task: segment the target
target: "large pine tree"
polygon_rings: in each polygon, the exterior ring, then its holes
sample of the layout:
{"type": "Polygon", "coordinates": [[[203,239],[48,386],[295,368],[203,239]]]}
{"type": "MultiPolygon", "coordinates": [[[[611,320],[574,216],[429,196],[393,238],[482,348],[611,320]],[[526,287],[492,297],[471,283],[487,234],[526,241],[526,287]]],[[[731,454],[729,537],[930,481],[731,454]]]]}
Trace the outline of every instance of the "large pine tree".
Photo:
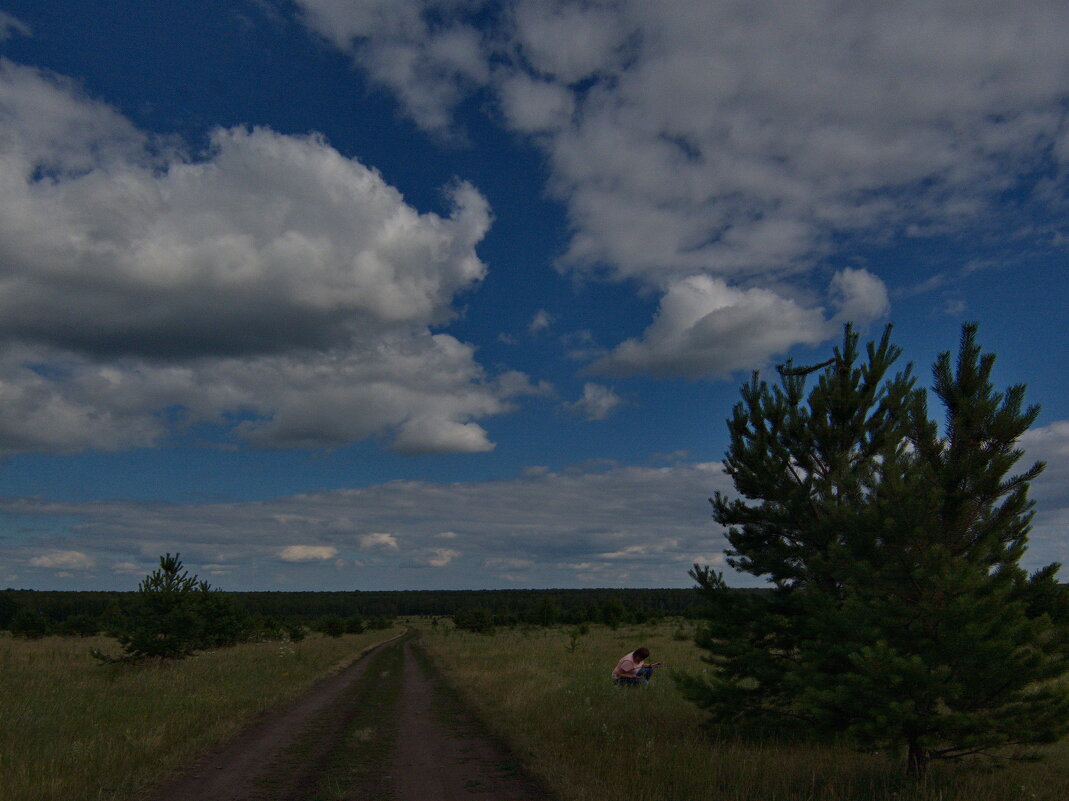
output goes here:
{"type": "Polygon", "coordinates": [[[1069,730],[1069,690],[1054,681],[1069,669],[1065,594],[1055,579],[1057,564],[1028,576],[1020,566],[1033,513],[1027,485],[1043,468],[1042,464],[1011,474],[1022,455],[1016,441],[1037,418],[1037,407],[1024,408],[1024,386],[998,393],[990,383],[994,357],[975,345],[976,326],[964,327],[956,368],[947,352],[935,364],[933,390],[947,413],[943,432],[929,420],[925,396],[906,369],[889,376],[901,350],[890,344],[890,326],[861,359],[857,335],[849,328],[831,360],[814,368],[780,367],[780,385],[771,387],[754,375],[729,421],[731,441],[724,465],[741,497],[713,497],[714,518],[727,528],[729,564],[772,583],[767,593],[729,591],[721,575],[696,565],[693,575],[712,606],[709,624],[698,639],[715,671],[685,681],[685,691],[718,721],[795,720],[823,730],[847,734],[864,746],[906,748],[908,773],[923,776],[930,761],[1052,741],[1069,730]],[[807,394],[806,382],[814,372],[818,380],[807,394]]]}

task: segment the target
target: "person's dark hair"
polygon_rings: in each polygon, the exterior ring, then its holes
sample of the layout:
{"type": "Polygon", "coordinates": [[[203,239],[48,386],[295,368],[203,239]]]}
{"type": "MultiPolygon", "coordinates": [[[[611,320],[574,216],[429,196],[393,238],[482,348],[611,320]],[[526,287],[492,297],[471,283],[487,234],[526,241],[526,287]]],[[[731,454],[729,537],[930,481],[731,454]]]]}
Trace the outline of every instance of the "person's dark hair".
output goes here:
{"type": "Polygon", "coordinates": [[[650,654],[648,649],[644,647],[636,648],[633,653],[636,658],[641,661],[646,659],[650,654]]]}

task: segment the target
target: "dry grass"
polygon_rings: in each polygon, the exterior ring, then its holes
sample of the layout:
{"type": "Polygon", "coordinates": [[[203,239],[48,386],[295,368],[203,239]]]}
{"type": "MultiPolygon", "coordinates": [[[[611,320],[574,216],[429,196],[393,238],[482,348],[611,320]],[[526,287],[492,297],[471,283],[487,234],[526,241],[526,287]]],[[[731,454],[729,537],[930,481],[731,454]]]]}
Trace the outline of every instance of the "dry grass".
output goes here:
{"type": "Polygon", "coordinates": [[[137,798],[149,787],[211,745],[232,734],[257,713],[307,688],[317,678],[350,662],[367,647],[401,633],[396,629],[335,638],[313,636],[303,642],[246,644],[168,664],[100,666],[87,654],[90,646],[115,651],[114,642],[103,639],[46,638],[38,641],[0,640],[0,799],[7,801],[121,801],[137,798]]]}
{"type": "Polygon", "coordinates": [[[701,730],[703,714],[679,696],[668,673],[661,672],[647,691],[615,688],[607,678],[618,657],[642,644],[650,648],[653,659],[687,671],[703,668],[693,643],[672,638],[676,624],[610,629],[596,626],[571,649],[568,628],[500,631],[492,637],[442,629],[424,632],[423,641],[450,679],[481,712],[488,725],[507,740],[563,801],[596,801],[637,797],[647,801],[953,801],[1063,801],[1069,797],[1069,741],[1048,749],[1045,762],[1017,763],[998,769],[979,763],[934,766],[927,785],[915,788],[902,779],[903,754],[861,754],[848,747],[817,743],[746,739],[729,732],[712,733],[701,730]]]}

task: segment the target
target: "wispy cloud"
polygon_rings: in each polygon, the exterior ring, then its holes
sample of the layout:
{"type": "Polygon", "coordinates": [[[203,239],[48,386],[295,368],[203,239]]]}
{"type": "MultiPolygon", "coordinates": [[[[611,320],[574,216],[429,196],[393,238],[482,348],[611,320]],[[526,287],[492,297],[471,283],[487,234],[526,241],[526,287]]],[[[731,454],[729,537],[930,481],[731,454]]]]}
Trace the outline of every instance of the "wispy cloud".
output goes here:
{"type": "MultiPolygon", "coordinates": [[[[876,243],[1014,224],[1000,194],[1040,168],[1069,169],[1069,142],[1062,103],[1069,78],[1069,6],[977,0],[964,15],[956,2],[900,0],[874,4],[752,2],[519,0],[488,29],[481,2],[459,9],[449,0],[396,0],[348,5],[325,0],[298,0],[308,26],[347,53],[370,80],[393,91],[411,118],[429,130],[455,129],[457,105],[478,91],[496,99],[501,119],[544,151],[550,170],[549,191],[566,205],[573,236],[559,266],[587,277],[630,279],[663,295],[661,309],[642,339],[628,339],[595,365],[602,373],[705,377],[757,366],[773,354],[833,336],[821,308],[835,305],[837,288],[822,279],[827,260],[848,243],[876,243]],[[693,281],[714,281],[721,301],[690,321],[676,314],[680,294],[697,295],[693,281]]],[[[868,305],[855,308],[867,320],[879,315],[874,275],[868,305]]],[[[1046,203],[1039,189],[1030,202],[1046,203]]]]}
{"type": "Polygon", "coordinates": [[[28,37],[32,35],[31,28],[19,19],[8,13],[0,11],[0,43],[16,36],[23,36],[28,37]]]}
{"type": "MultiPolygon", "coordinates": [[[[49,535],[49,548],[57,552],[78,549],[88,557],[107,554],[107,562],[147,563],[160,553],[179,549],[192,570],[219,563],[229,568],[228,588],[273,587],[282,553],[299,581],[324,581],[324,586],[354,588],[419,586],[420,579],[403,567],[425,566],[440,571],[440,587],[500,586],[522,569],[532,585],[574,586],[577,571],[560,565],[587,562],[605,567],[601,579],[608,584],[624,582],[612,554],[635,548],[626,568],[631,582],[652,586],[688,586],[686,573],[695,555],[722,548],[721,531],[711,520],[706,499],[716,489],[730,489],[719,464],[685,464],[659,468],[614,466],[607,464],[556,473],[547,471],[505,481],[439,484],[430,482],[398,481],[357,489],[300,495],[252,503],[182,505],[115,501],[84,504],[55,503],[39,499],[8,499],[0,510],[22,516],[73,520],[63,535],[49,535]],[[360,550],[365,564],[338,570],[328,559],[347,550],[360,550]]],[[[32,543],[0,542],[0,560],[14,568],[31,569],[32,543]]]]}
{"type": "Polygon", "coordinates": [[[609,416],[625,401],[610,388],[591,382],[586,382],[583,388],[583,394],[577,401],[564,404],[565,409],[588,420],[603,420],[609,416]]]}
{"type": "Polygon", "coordinates": [[[554,316],[543,309],[539,309],[533,316],[528,326],[528,332],[531,334],[536,334],[549,328],[555,320],[554,316]]]}
{"type": "MultiPolygon", "coordinates": [[[[291,496],[261,502],[188,505],[124,501],[73,504],[30,498],[4,500],[0,512],[52,520],[59,531],[37,538],[0,541],[0,560],[12,574],[28,576],[48,570],[89,571],[96,565],[123,562],[133,576],[137,564],[150,564],[160,552],[180,550],[188,566],[199,571],[212,564],[229,570],[226,586],[233,589],[272,588],[284,578],[292,586],[347,588],[401,588],[426,586],[409,567],[435,568],[436,587],[508,586],[519,578],[529,586],[627,585],[638,586],[689,586],[687,570],[693,562],[722,564],[723,531],[713,522],[706,498],[716,491],[732,493],[733,488],[719,463],[677,463],[662,467],[633,467],[608,463],[557,472],[539,470],[511,480],[447,483],[397,481],[361,488],[291,496]],[[349,564],[330,560],[343,550],[361,550],[362,561],[349,564]],[[285,569],[291,574],[277,574],[282,552],[294,558],[285,569]]],[[[1069,560],[1063,529],[1069,516],[1069,422],[1061,421],[1029,431],[1022,440],[1029,461],[1043,458],[1049,468],[1032,486],[1038,509],[1025,566],[1031,570],[1049,562],[1069,560]]],[[[100,586],[99,575],[89,585],[100,586]]]]}

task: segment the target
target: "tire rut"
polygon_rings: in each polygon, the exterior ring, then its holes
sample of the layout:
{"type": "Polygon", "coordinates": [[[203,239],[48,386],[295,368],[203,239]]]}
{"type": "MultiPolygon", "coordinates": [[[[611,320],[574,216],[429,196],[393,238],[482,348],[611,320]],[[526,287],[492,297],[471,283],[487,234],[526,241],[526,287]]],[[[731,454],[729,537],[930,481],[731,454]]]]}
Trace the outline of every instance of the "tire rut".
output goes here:
{"type": "Polygon", "coordinates": [[[234,737],[199,758],[178,777],[158,787],[147,797],[152,801],[288,801],[293,798],[307,799],[310,771],[302,767],[320,764],[329,754],[342,732],[359,710],[346,703],[347,692],[360,685],[367,669],[384,650],[399,647],[399,640],[395,639],[374,647],[342,670],[319,681],[307,692],[283,707],[268,711],[234,737]],[[295,748],[300,749],[301,765],[294,764],[295,748]],[[289,766],[287,771],[279,771],[280,766],[289,766]]]}
{"type": "Polygon", "coordinates": [[[194,762],[184,774],[150,794],[151,801],[346,801],[353,798],[386,801],[550,801],[550,796],[529,776],[508,749],[489,735],[439,675],[428,657],[409,635],[380,645],[338,673],[320,681],[309,692],[283,709],[267,713],[231,740],[194,762]]]}
{"type": "Polygon", "coordinates": [[[550,797],[525,771],[508,749],[487,734],[478,721],[464,706],[438,675],[424,653],[413,653],[418,647],[406,641],[402,694],[398,723],[400,734],[394,760],[394,788],[396,801],[470,801],[481,798],[497,801],[547,801],[550,797]]]}

